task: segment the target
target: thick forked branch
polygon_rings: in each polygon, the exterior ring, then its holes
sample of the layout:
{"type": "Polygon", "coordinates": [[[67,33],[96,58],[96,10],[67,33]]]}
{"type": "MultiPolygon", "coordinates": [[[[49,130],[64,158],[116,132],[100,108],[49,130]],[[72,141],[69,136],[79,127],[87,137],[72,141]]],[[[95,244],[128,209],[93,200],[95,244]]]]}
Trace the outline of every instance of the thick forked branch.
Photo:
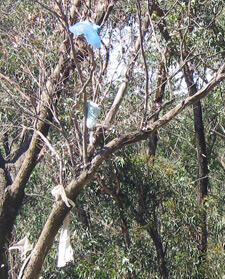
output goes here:
{"type": "MultiPolygon", "coordinates": [[[[225,79],[225,73],[223,72],[225,68],[225,63],[218,71],[216,77],[209,82],[204,88],[200,90],[193,96],[188,97],[182,102],[169,111],[158,120],[151,124],[151,126],[146,130],[139,130],[119,137],[114,139],[104,146],[102,150],[93,158],[91,162],[78,178],[71,181],[71,183],[66,187],[67,197],[75,201],[77,197],[86,184],[91,181],[100,165],[112,154],[121,148],[129,144],[146,139],[155,131],[170,121],[187,107],[194,104],[204,97],[220,82],[225,79]]],[[[62,224],[65,217],[69,210],[61,200],[60,202],[56,202],[53,208],[36,245],[32,252],[30,260],[25,270],[22,279],[37,279],[45,258],[51,246],[58,231],[62,224]]]]}

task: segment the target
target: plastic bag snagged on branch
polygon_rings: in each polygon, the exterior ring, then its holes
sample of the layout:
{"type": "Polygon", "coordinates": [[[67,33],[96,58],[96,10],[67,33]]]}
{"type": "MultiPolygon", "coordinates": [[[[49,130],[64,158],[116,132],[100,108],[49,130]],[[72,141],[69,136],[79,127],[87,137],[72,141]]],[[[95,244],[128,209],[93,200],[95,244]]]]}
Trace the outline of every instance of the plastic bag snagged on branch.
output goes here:
{"type": "Polygon", "coordinates": [[[65,190],[63,186],[64,185],[59,185],[55,186],[51,191],[51,194],[54,196],[56,200],[59,200],[61,196],[62,201],[63,200],[67,207],[75,206],[74,202],[71,199],[67,198],[65,190]]]}
{"type": "Polygon", "coordinates": [[[87,119],[86,124],[89,129],[91,129],[95,127],[97,123],[97,119],[101,112],[101,110],[99,106],[95,103],[91,101],[87,101],[87,119]]]}
{"type": "Polygon", "coordinates": [[[100,48],[101,46],[101,40],[97,32],[100,27],[100,26],[88,21],[83,21],[70,26],[69,25],[69,30],[73,33],[78,36],[83,34],[85,37],[88,43],[92,45],[95,48],[100,48]]]}
{"type": "Polygon", "coordinates": [[[69,230],[70,214],[68,214],[64,220],[62,230],[60,234],[59,244],[58,249],[58,254],[57,267],[63,267],[69,262],[73,261],[74,259],[73,255],[73,251],[72,247],[70,243],[70,234],[69,230]]]}
{"type": "MultiPolygon", "coordinates": [[[[68,262],[73,261],[73,251],[72,247],[70,243],[70,234],[69,230],[70,212],[66,217],[63,222],[63,226],[61,231],[59,241],[58,252],[57,267],[64,267],[68,262]]],[[[57,200],[62,199],[66,205],[68,207],[75,206],[74,202],[68,198],[67,198],[65,190],[63,186],[64,185],[58,185],[52,189],[51,193],[55,198],[57,200]]]]}
{"type": "Polygon", "coordinates": [[[30,243],[28,238],[26,235],[25,237],[12,246],[8,248],[10,249],[8,250],[19,250],[21,254],[21,258],[23,261],[26,257],[27,252],[31,251],[33,248],[33,244],[30,243]]]}

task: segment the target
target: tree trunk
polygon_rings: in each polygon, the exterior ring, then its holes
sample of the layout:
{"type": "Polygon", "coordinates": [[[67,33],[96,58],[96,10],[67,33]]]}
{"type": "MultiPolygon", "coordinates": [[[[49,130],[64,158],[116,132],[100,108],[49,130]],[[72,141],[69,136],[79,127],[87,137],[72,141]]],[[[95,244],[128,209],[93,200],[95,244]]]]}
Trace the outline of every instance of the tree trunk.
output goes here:
{"type": "MultiPolygon", "coordinates": [[[[155,94],[154,99],[153,106],[152,104],[150,115],[154,115],[150,121],[153,123],[154,122],[157,120],[158,120],[160,108],[161,107],[166,85],[167,79],[165,65],[162,57],[162,60],[160,64],[159,65],[157,77],[157,85],[155,94]]],[[[148,144],[148,148],[147,152],[149,156],[154,158],[154,157],[156,153],[158,139],[158,135],[156,130],[149,139],[148,144]]]]}
{"type": "Polygon", "coordinates": [[[8,264],[7,257],[8,259],[7,254],[7,247],[5,247],[2,245],[1,244],[0,253],[0,278],[3,279],[8,279],[8,264]]]}
{"type": "MultiPolygon", "coordinates": [[[[156,249],[157,258],[158,266],[158,270],[161,278],[164,279],[168,279],[169,277],[169,273],[165,256],[166,253],[164,248],[163,250],[163,246],[162,242],[158,228],[157,221],[157,217],[155,213],[154,216],[154,221],[150,224],[145,221],[143,217],[143,213],[141,212],[140,212],[136,215],[136,219],[137,221],[141,226],[148,227],[147,230],[148,233],[152,239],[156,249]]],[[[145,207],[143,203],[144,208],[143,206],[142,210],[147,211],[144,207],[145,207]]]]}
{"type": "MultiPolygon", "coordinates": [[[[154,102],[151,109],[151,114],[155,114],[153,118],[150,120],[153,122],[157,121],[159,116],[159,112],[157,113],[156,114],[157,111],[161,106],[165,90],[166,83],[167,79],[165,65],[163,61],[159,65],[157,81],[157,86],[154,98],[154,102]]],[[[159,268],[159,272],[162,279],[168,279],[168,272],[167,265],[165,257],[165,252],[164,252],[162,243],[160,235],[158,231],[157,224],[157,222],[154,222],[154,225],[148,229],[148,232],[152,239],[154,243],[156,249],[157,257],[159,268]]],[[[155,131],[149,139],[148,146],[148,150],[147,152],[149,156],[154,158],[156,153],[157,148],[158,138],[157,131],[155,131]]],[[[156,215],[155,218],[157,218],[156,215]]]]}
{"type": "MultiPolygon", "coordinates": [[[[0,279],[8,278],[7,272],[8,268],[6,263],[8,255],[8,246],[10,242],[11,235],[16,218],[18,214],[24,198],[24,190],[27,182],[36,164],[36,160],[42,146],[38,141],[38,136],[35,134],[31,135],[28,131],[28,136],[25,137],[25,141],[21,143],[16,153],[16,155],[6,161],[1,154],[0,161],[0,186],[1,190],[0,203],[0,258],[0,266],[3,266],[0,269],[0,279]]],[[[40,123],[39,127],[41,132],[45,135],[48,131],[49,125],[44,123],[40,123]]],[[[47,110],[45,115],[49,115],[47,110]]],[[[48,116],[44,119],[50,119],[48,116]]]]}
{"type": "MultiPolygon", "coordinates": [[[[198,182],[196,186],[197,200],[199,204],[201,213],[200,230],[200,242],[199,246],[200,254],[200,261],[199,265],[200,273],[202,277],[200,278],[204,278],[204,267],[203,267],[207,251],[207,213],[204,204],[205,197],[207,196],[208,190],[208,172],[209,174],[208,165],[206,147],[206,143],[204,129],[204,125],[202,115],[202,111],[201,102],[199,101],[193,105],[194,121],[195,136],[196,140],[197,154],[199,174],[199,178],[198,182]]],[[[184,67],[184,75],[187,86],[188,86],[189,96],[193,96],[197,91],[197,87],[194,81],[193,76],[193,72],[189,68],[187,64],[184,67]]]]}
{"type": "MultiPolygon", "coordinates": [[[[7,279],[8,273],[8,264],[6,251],[8,250],[5,247],[4,242],[3,235],[0,235],[0,278],[3,279],[7,279]]],[[[4,193],[7,186],[7,179],[6,179],[4,170],[5,168],[5,162],[0,152],[0,209],[2,206],[4,193]]]]}
{"type": "MultiPolygon", "coordinates": [[[[162,241],[159,233],[157,227],[152,227],[148,229],[148,233],[149,233],[154,243],[156,250],[157,254],[158,266],[159,264],[158,268],[162,279],[167,279],[169,278],[168,275],[167,263],[165,257],[165,252],[163,248],[162,241]]],[[[157,224],[154,225],[157,226],[157,224]]]]}
{"type": "MultiPolygon", "coordinates": [[[[102,162],[108,158],[112,154],[126,145],[147,139],[151,134],[171,120],[188,106],[191,105],[207,95],[219,82],[225,78],[222,72],[225,66],[225,63],[218,71],[217,75],[205,88],[200,90],[192,97],[187,98],[164,115],[157,121],[151,124],[150,128],[145,131],[137,131],[126,134],[112,140],[101,149],[92,160],[92,162],[88,168],[82,172],[78,178],[74,178],[66,188],[66,193],[68,197],[74,201],[82,189],[92,178],[98,169],[102,162]]],[[[48,252],[51,247],[56,234],[60,227],[67,213],[62,202],[54,207],[47,221],[36,245],[32,252],[30,260],[24,271],[23,279],[33,279],[37,278],[45,258],[48,252]],[[57,222],[57,226],[51,225],[57,222]]]]}

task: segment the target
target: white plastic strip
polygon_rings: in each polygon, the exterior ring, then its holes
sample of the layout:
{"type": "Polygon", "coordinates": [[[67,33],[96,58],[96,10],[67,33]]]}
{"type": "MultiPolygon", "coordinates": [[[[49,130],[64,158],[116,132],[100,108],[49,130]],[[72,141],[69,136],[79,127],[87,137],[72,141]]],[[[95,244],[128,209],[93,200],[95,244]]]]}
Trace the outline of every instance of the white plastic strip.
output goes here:
{"type": "Polygon", "coordinates": [[[63,267],[69,262],[73,261],[74,257],[73,256],[73,251],[72,247],[70,243],[70,234],[69,230],[70,214],[68,214],[64,220],[62,230],[60,234],[59,244],[58,249],[58,254],[57,267],[63,267]]]}

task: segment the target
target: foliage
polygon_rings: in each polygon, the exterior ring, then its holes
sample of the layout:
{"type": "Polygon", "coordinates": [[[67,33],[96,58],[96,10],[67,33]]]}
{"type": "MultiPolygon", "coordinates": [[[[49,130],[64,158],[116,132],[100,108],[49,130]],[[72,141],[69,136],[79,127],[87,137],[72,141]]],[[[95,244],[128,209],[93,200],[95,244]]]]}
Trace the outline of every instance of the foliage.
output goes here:
{"type": "MultiPolygon", "coordinates": [[[[77,5],[72,17],[73,1],[7,1],[0,3],[2,14],[0,21],[0,122],[0,172],[2,156],[13,181],[17,176],[27,150],[22,148],[35,134],[41,122],[49,126],[41,132],[42,137],[38,141],[34,166],[27,178],[25,193],[12,235],[10,245],[28,234],[31,242],[36,243],[55,202],[51,194],[52,188],[60,183],[66,188],[73,180],[77,180],[93,162],[97,155],[107,152],[108,144],[126,134],[149,129],[151,124],[187,97],[188,88],[183,75],[184,64],[190,68],[198,89],[203,88],[215,75],[224,58],[224,7],[222,1],[132,1],[89,1],[77,5]],[[102,25],[99,33],[103,43],[100,50],[92,49],[81,36],[74,38],[68,31],[68,26],[86,18],[102,25]],[[85,129],[86,101],[91,100],[101,105],[101,114],[98,120],[98,125],[93,131],[85,129]],[[119,107],[107,124],[110,113],[124,83],[126,84],[119,107]],[[47,107],[50,116],[40,119],[47,107]],[[88,155],[85,159],[85,141],[88,155]]],[[[225,86],[220,82],[202,102],[210,182],[207,196],[204,201],[204,208],[200,207],[196,199],[196,187],[199,182],[197,152],[192,109],[188,108],[157,132],[158,142],[155,156],[148,153],[149,138],[129,145],[125,144],[104,159],[75,201],[75,206],[71,211],[72,219],[70,227],[72,233],[71,242],[74,250],[75,260],[64,268],[56,268],[58,236],[46,258],[39,278],[164,278],[160,269],[159,248],[156,244],[161,245],[170,278],[201,278],[201,267],[204,271],[205,278],[219,278],[224,275],[224,236],[225,224],[223,213],[225,209],[224,158],[224,115],[222,94],[225,86]],[[208,246],[206,263],[200,263],[200,230],[203,217],[203,208],[207,213],[208,246]],[[158,238],[158,243],[154,239],[155,234],[158,238]]],[[[19,253],[10,253],[11,268],[9,274],[12,278],[21,268],[19,253]]]]}

